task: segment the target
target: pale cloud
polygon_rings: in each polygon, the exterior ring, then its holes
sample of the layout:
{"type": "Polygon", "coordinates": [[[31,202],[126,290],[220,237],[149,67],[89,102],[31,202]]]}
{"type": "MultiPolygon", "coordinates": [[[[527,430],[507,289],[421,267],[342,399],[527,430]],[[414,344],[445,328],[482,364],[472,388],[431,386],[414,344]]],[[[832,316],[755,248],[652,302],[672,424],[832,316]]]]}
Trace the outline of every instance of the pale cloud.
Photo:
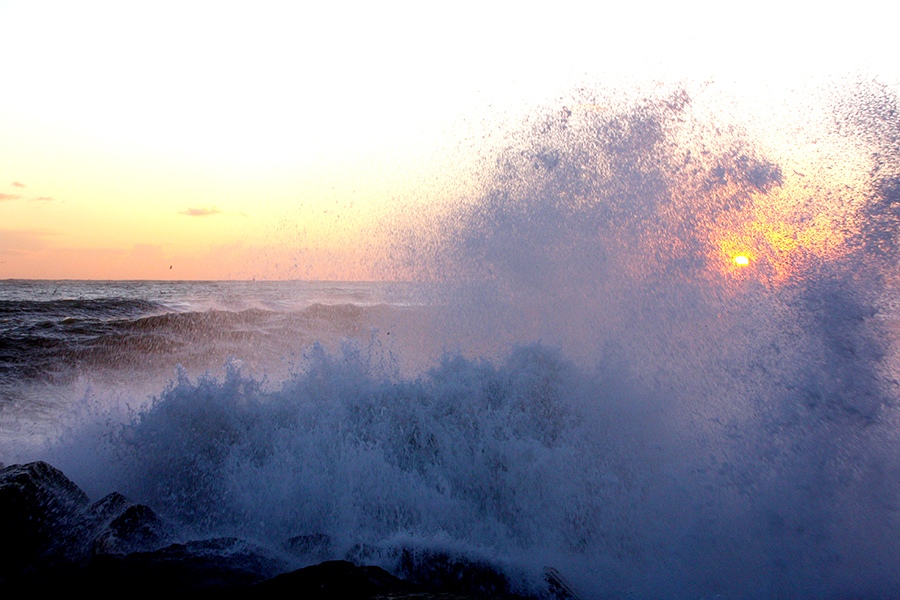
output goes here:
{"type": "Polygon", "coordinates": [[[211,216],[222,213],[224,211],[214,206],[212,207],[192,207],[178,213],[187,216],[198,217],[211,216]]]}
{"type": "Polygon", "coordinates": [[[19,181],[15,181],[11,183],[11,186],[14,187],[22,188],[26,187],[26,185],[19,181]]]}
{"type": "Polygon", "coordinates": [[[55,199],[51,197],[47,196],[38,197],[24,196],[16,194],[10,194],[0,193],[0,201],[26,200],[34,202],[35,201],[48,202],[55,201],[55,199]]]}

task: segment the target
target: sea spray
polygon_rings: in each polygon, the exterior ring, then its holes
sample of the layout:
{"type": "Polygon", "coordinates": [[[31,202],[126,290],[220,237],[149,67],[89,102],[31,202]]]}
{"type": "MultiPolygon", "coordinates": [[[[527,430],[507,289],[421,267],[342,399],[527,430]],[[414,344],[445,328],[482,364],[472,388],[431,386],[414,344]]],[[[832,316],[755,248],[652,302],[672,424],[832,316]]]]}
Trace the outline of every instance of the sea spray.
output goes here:
{"type": "MultiPolygon", "coordinates": [[[[444,285],[440,300],[408,321],[417,327],[384,327],[328,347],[310,346],[289,376],[267,380],[230,361],[223,376],[182,374],[134,415],[109,421],[102,443],[75,431],[48,454],[82,485],[128,493],[198,535],[235,534],[277,545],[292,536],[325,534],[334,540],[335,556],[365,546],[384,558],[399,544],[429,545],[494,558],[534,583],[546,565],[558,569],[583,597],[888,598],[900,588],[900,447],[894,335],[885,309],[896,273],[896,98],[864,91],[838,113],[845,134],[877,156],[861,185],[833,187],[825,180],[790,188],[792,176],[738,131],[704,122],[693,111],[690,95],[677,91],[614,104],[580,93],[526,122],[497,153],[480,195],[398,239],[397,251],[420,278],[444,285]]],[[[389,310],[382,326],[408,318],[389,310]]]]}

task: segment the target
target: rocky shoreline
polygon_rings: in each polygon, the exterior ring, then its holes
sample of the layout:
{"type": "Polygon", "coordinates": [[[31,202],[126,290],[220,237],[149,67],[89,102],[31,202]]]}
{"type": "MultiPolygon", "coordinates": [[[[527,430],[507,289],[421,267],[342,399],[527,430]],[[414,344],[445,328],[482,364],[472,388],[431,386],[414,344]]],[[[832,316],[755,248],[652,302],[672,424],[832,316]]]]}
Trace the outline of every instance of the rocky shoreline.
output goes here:
{"type": "Polygon", "coordinates": [[[509,599],[536,598],[562,600],[575,597],[554,569],[547,570],[543,589],[529,596],[518,595],[500,568],[459,555],[408,548],[393,551],[394,574],[366,562],[367,549],[360,545],[339,560],[325,560],[332,557],[330,537],[320,534],[299,535],[288,540],[276,551],[232,537],[194,540],[179,539],[173,529],[148,506],[133,503],[116,491],[91,504],[87,495],[56,468],[42,461],[0,468],[0,596],[48,591],[119,593],[133,591],[150,593],[185,592],[230,597],[279,598],[289,597],[353,600],[374,598],[509,599]],[[295,570],[289,557],[321,557],[321,562],[295,570]]]}

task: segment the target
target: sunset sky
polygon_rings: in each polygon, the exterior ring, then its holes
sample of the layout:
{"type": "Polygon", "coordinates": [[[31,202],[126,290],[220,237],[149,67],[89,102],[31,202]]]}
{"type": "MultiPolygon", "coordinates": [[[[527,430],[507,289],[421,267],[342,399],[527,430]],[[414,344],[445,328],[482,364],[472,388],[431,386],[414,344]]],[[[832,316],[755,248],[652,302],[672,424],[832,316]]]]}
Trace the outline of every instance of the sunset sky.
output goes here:
{"type": "Polygon", "coordinates": [[[718,2],[565,2],[533,4],[482,1],[443,3],[401,2],[65,2],[0,0],[0,278],[147,279],[365,279],[376,277],[382,242],[391,235],[391,215],[465,196],[477,187],[479,147],[530,108],[554,101],[578,85],[649,86],[684,82],[710,110],[727,112],[758,135],[780,158],[791,154],[787,124],[807,113],[808,92],[839,78],[870,77],[900,92],[900,62],[895,29],[900,10],[881,1],[825,4],[768,1],[728,5],[718,2]]]}

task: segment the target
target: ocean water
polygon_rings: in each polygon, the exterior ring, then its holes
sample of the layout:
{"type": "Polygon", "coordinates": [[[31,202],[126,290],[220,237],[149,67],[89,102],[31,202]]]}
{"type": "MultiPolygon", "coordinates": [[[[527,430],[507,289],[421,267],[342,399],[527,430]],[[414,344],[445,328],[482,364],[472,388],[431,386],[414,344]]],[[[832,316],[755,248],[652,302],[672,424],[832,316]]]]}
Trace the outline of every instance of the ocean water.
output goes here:
{"type": "Polygon", "coordinates": [[[872,161],[855,180],[805,177],[803,185],[751,140],[696,115],[686,93],[659,94],[609,105],[576,97],[528,118],[497,150],[483,177],[483,194],[395,224],[397,270],[416,283],[212,282],[0,282],[0,461],[49,460],[95,497],[116,489],[178,523],[185,536],[235,535],[276,547],[291,536],[325,534],[333,540],[332,556],[352,552],[391,568],[391,549],[411,546],[458,553],[498,565],[526,592],[539,589],[544,567],[554,566],[582,598],[896,598],[900,592],[900,415],[898,410],[897,268],[900,245],[900,119],[895,96],[870,88],[841,102],[833,129],[872,161]]]}

